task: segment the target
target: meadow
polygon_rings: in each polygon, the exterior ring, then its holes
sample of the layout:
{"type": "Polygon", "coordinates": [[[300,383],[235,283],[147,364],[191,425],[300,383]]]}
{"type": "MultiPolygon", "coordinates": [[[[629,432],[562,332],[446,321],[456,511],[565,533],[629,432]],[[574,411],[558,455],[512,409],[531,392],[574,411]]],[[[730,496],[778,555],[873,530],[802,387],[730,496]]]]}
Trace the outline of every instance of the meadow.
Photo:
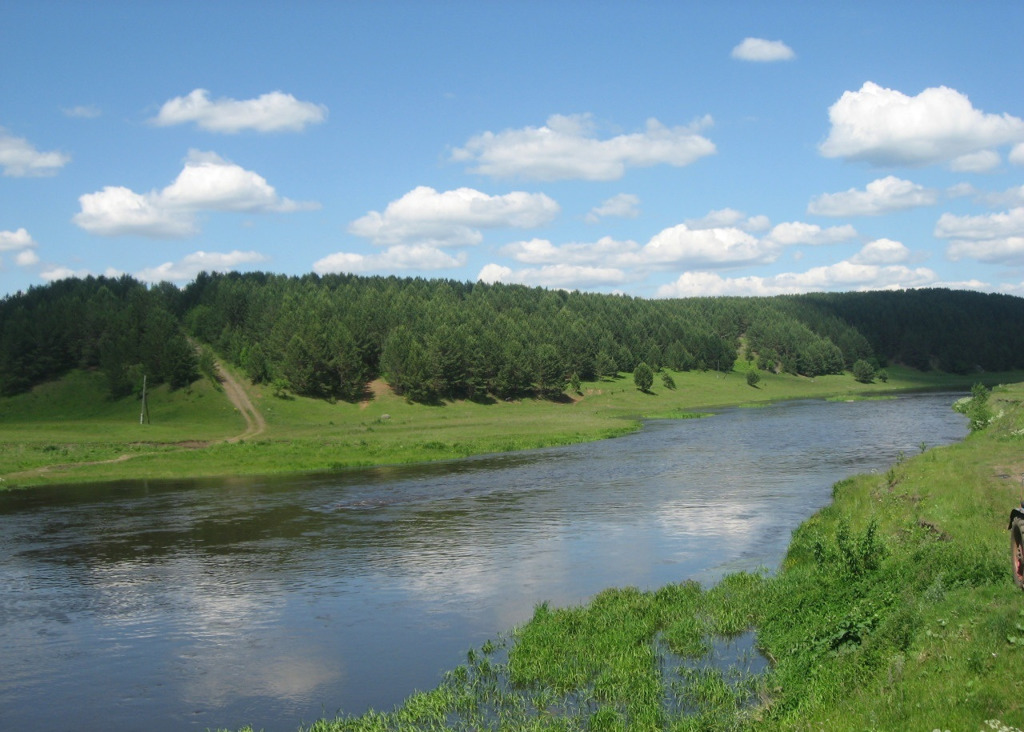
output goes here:
{"type": "MultiPolygon", "coordinates": [[[[676,388],[666,388],[659,373],[650,392],[639,392],[630,375],[582,384],[578,393],[566,393],[560,401],[529,399],[485,402],[443,401],[435,405],[410,403],[377,381],[371,385],[372,398],[356,403],[275,394],[271,386],[250,384],[244,377],[229,370],[266,422],[265,430],[253,435],[241,413],[229,400],[223,384],[204,378],[176,391],[163,385],[147,393],[147,419],[141,425],[142,405],[138,394],[115,400],[106,397],[104,381],[99,372],[77,371],[18,396],[0,399],[0,486],[7,488],[47,484],[149,479],[322,472],[357,467],[433,461],[605,439],[640,429],[644,418],[681,418],[731,405],[751,405],[799,398],[864,398],[898,391],[947,388],[968,389],[978,378],[892,367],[887,382],[859,383],[850,374],[810,377],[765,373],[756,386],[747,385],[743,361],[731,372],[668,372],[676,388]]],[[[1023,372],[984,375],[990,383],[1024,380],[1023,372]]]]}

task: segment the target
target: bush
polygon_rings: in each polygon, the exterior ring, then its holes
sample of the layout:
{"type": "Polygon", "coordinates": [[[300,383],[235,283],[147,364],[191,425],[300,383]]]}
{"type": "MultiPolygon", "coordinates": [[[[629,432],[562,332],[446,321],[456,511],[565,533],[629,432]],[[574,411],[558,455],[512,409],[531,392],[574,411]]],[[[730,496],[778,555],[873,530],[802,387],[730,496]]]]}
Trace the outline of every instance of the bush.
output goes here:
{"type": "Polygon", "coordinates": [[[634,372],[634,381],[638,389],[644,392],[648,392],[653,384],[653,373],[651,369],[645,362],[641,362],[636,368],[634,372]]]}
{"type": "Polygon", "coordinates": [[[875,368],[867,361],[862,359],[853,363],[852,372],[857,381],[863,383],[871,383],[875,376],[875,368]]]}
{"type": "Polygon", "coordinates": [[[752,369],[747,372],[746,377],[746,381],[749,386],[754,387],[760,382],[761,376],[758,370],[752,369]]]}

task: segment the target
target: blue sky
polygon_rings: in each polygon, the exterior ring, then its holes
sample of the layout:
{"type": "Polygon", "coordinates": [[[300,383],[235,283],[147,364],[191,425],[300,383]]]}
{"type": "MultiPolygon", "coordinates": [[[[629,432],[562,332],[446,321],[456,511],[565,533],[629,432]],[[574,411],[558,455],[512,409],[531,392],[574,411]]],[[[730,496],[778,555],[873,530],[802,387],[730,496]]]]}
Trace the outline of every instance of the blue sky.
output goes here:
{"type": "Polygon", "coordinates": [[[651,297],[832,291],[938,286],[1024,295],[1024,5],[1019,2],[377,2],[64,2],[0,0],[0,296],[67,276],[128,274],[147,282],[189,283],[199,271],[346,272],[508,282],[651,297]]]}

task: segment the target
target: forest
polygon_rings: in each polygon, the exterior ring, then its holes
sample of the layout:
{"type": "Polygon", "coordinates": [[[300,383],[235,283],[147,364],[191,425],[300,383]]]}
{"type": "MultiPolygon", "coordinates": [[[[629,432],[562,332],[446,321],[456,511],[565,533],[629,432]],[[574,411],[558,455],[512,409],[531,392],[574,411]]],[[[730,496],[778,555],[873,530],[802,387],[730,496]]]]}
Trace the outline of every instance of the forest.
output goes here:
{"type": "Polygon", "coordinates": [[[963,374],[1024,368],[1024,299],[1007,295],[933,289],[745,297],[658,299],[434,279],[341,275],[296,277],[258,272],[201,275],[181,289],[167,282],[150,287],[130,277],[64,279],[0,299],[0,395],[15,395],[78,368],[102,371],[112,398],[140,389],[143,379],[181,389],[210,370],[214,354],[240,367],[254,383],[271,383],[276,393],[352,401],[366,398],[368,384],[378,377],[410,401],[433,403],[448,399],[488,400],[527,397],[560,399],[572,383],[634,371],[641,362],[652,369],[731,371],[739,361],[749,369],[813,376],[843,372],[866,362],[875,371],[891,363],[963,374]]]}

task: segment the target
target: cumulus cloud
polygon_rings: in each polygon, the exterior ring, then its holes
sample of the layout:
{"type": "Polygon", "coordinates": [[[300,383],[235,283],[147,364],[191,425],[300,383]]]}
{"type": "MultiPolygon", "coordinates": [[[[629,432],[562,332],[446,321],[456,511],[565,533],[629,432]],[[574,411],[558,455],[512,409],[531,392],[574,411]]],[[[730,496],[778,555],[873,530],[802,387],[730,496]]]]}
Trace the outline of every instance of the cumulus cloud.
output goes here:
{"type": "Polygon", "coordinates": [[[607,236],[593,243],[570,243],[558,246],[545,239],[536,239],[511,243],[500,250],[503,255],[509,256],[522,263],[531,264],[561,264],[583,265],[614,264],[625,261],[640,251],[640,246],[632,240],[620,241],[607,236]]]}
{"type": "Polygon", "coordinates": [[[875,165],[925,165],[946,162],[998,146],[1024,140],[1024,121],[1008,114],[987,114],[974,108],[967,96],[946,86],[930,88],[913,97],[868,81],[857,91],[847,91],[829,109],[831,128],[828,138],[818,147],[822,155],[869,162],[875,165]]]}
{"type": "MultiPolygon", "coordinates": [[[[585,284],[599,285],[620,284],[654,271],[676,268],[726,268],[775,262],[785,247],[800,245],[825,245],[847,241],[858,234],[850,225],[824,229],[816,225],[790,222],[775,227],[766,235],[760,238],[736,226],[694,228],[685,223],[664,229],[653,236],[646,244],[604,237],[595,242],[570,243],[557,245],[546,239],[537,238],[511,243],[501,248],[500,253],[523,264],[540,266],[532,269],[510,270],[503,281],[514,281],[526,284],[565,287],[577,287],[585,284]],[[556,276],[566,276],[565,280],[555,282],[556,276]]],[[[748,221],[742,213],[712,212],[710,219],[737,222],[748,221]]]]}
{"type": "Polygon", "coordinates": [[[908,260],[910,256],[910,250],[900,242],[885,238],[881,238],[868,243],[854,256],[849,261],[855,264],[878,265],[886,265],[902,263],[908,260]]]}
{"type": "Polygon", "coordinates": [[[67,155],[56,151],[40,152],[27,139],[13,136],[4,128],[0,126],[0,165],[3,169],[3,175],[7,177],[40,177],[52,175],[69,162],[71,158],[67,155]]]}
{"type": "MultiPolygon", "coordinates": [[[[83,279],[94,274],[90,269],[82,269],[74,270],[65,266],[58,266],[45,270],[40,273],[40,277],[47,281],[53,281],[72,278],[76,278],[83,279]]],[[[125,272],[112,268],[107,268],[102,275],[111,278],[116,278],[122,276],[125,272]]]]}
{"type": "Polygon", "coordinates": [[[734,266],[746,264],[773,262],[778,256],[778,248],[770,242],[760,240],[748,233],[737,228],[690,229],[683,223],[661,231],[653,237],[634,258],[637,264],[656,265],[682,264],[692,266],[734,266]]]}
{"type": "Polygon", "coordinates": [[[574,179],[603,181],[620,179],[629,167],[647,167],[663,164],[679,167],[689,165],[702,157],[716,153],[715,144],[698,133],[712,124],[710,115],[688,126],[667,127],[655,119],[648,120],[644,131],[599,140],[592,117],[588,115],[553,115],[543,126],[484,133],[471,138],[464,147],[453,150],[452,161],[472,163],[471,172],[502,178],[515,177],[548,181],[574,179]]]}
{"type": "Polygon", "coordinates": [[[37,264],[40,260],[38,255],[33,249],[28,249],[18,252],[15,256],[15,262],[18,266],[25,267],[31,266],[37,264]]]}
{"type": "Polygon", "coordinates": [[[25,249],[35,247],[36,243],[25,228],[20,228],[14,231],[0,231],[0,252],[9,251],[16,251],[25,249]]]}
{"type": "Polygon", "coordinates": [[[1011,163],[1017,165],[1024,165],[1024,143],[1017,143],[1012,149],[1008,158],[1011,163]]]}
{"type": "Polygon", "coordinates": [[[107,186],[101,191],[80,196],[81,211],[73,217],[74,224],[92,233],[110,236],[130,234],[145,236],[170,238],[190,236],[198,231],[196,219],[199,213],[213,211],[252,212],[289,212],[319,207],[314,203],[299,203],[279,196],[263,177],[225,160],[213,153],[191,151],[183,169],[174,182],[160,191],[140,194],[121,186],[107,186]]]}
{"type": "Polygon", "coordinates": [[[921,206],[935,205],[939,197],[938,191],[890,175],[868,183],[864,190],[850,189],[844,192],[820,195],[811,200],[807,210],[809,214],[833,217],[866,216],[878,215],[921,206]]]}
{"type": "Polygon", "coordinates": [[[264,94],[254,99],[240,100],[225,98],[210,100],[208,90],[196,89],[186,96],[174,98],[164,103],[157,115],[150,121],[159,126],[166,126],[194,122],[201,128],[212,132],[235,133],[248,129],[264,132],[291,131],[302,131],[307,125],[323,122],[327,116],[327,108],[323,105],[300,101],[290,94],[277,91],[264,94]]]}
{"type": "Polygon", "coordinates": [[[637,195],[622,193],[608,199],[598,206],[592,209],[586,216],[586,221],[590,223],[596,223],[603,218],[608,217],[636,218],[640,213],[638,208],[640,200],[637,195]]]}
{"type": "Polygon", "coordinates": [[[1024,206],[1024,185],[1009,188],[1006,192],[992,193],[987,193],[979,195],[979,200],[993,207],[1007,206],[1008,207],[1015,207],[1024,206]]]}
{"type": "Polygon", "coordinates": [[[999,155],[995,151],[989,150],[982,150],[965,154],[953,159],[950,163],[950,169],[956,172],[964,172],[983,173],[992,171],[999,166],[1001,159],[999,155]]]}
{"type": "Polygon", "coordinates": [[[731,57],[740,60],[756,62],[773,62],[795,59],[795,54],[789,46],[781,41],[772,41],[759,38],[748,37],[732,49],[731,57]]]}
{"type": "Polygon", "coordinates": [[[0,252],[13,252],[15,264],[22,267],[30,266],[39,263],[39,258],[35,251],[37,244],[25,228],[20,228],[14,231],[0,231],[0,252]]]}
{"type": "Polygon", "coordinates": [[[223,272],[235,270],[241,265],[268,261],[266,256],[254,251],[246,252],[235,250],[227,253],[198,251],[188,255],[177,262],[167,262],[158,266],[141,270],[135,274],[136,279],[146,282],[156,283],[165,281],[172,282],[184,282],[192,280],[201,272],[223,272]]]}
{"type": "Polygon", "coordinates": [[[402,245],[389,246],[383,253],[368,255],[346,252],[333,253],[315,262],[312,269],[319,274],[344,273],[390,272],[395,270],[406,271],[423,271],[445,269],[463,266],[466,261],[465,253],[450,254],[434,246],[427,244],[402,245]]]}
{"type": "Polygon", "coordinates": [[[947,256],[954,261],[967,258],[983,262],[1019,265],[1024,263],[1024,205],[1005,212],[975,216],[958,216],[947,213],[942,215],[936,225],[935,236],[951,240],[947,248],[947,256]]]}
{"type": "Polygon", "coordinates": [[[512,283],[549,288],[570,289],[619,285],[630,279],[624,271],[616,268],[565,264],[554,264],[536,268],[527,268],[516,270],[494,263],[483,266],[476,280],[487,283],[512,283]]]}
{"type": "Polygon", "coordinates": [[[743,212],[729,208],[711,211],[705,216],[699,219],[687,219],[684,223],[691,229],[710,229],[726,227],[735,227],[753,233],[764,231],[770,228],[770,221],[767,216],[757,215],[749,217],[743,212]]]}
{"type": "Polygon", "coordinates": [[[752,276],[730,278],[707,272],[686,272],[673,282],[658,288],[657,297],[681,297],[730,295],[751,296],[768,296],[784,294],[796,294],[815,291],[898,289],[927,286],[936,283],[936,274],[928,268],[910,268],[898,265],[885,266],[859,263],[845,260],[832,265],[817,267],[802,273],[783,273],[766,277],[752,276]]]}
{"type": "Polygon", "coordinates": [[[947,213],[942,215],[936,225],[934,233],[938,238],[983,240],[1024,234],[1024,207],[1018,207],[1005,212],[972,216],[959,216],[947,213]]]}
{"type": "Polygon", "coordinates": [[[464,188],[443,192],[421,185],[388,205],[383,212],[372,211],[351,223],[348,228],[349,233],[369,239],[379,245],[420,244],[434,247],[474,245],[482,241],[481,228],[534,228],[550,222],[559,214],[560,208],[556,202],[545,194],[518,192],[492,196],[470,188],[464,188]]]}
{"type": "Polygon", "coordinates": [[[802,222],[788,222],[779,224],[772,228],[767,238],[771,241],[783,246],[806,245],[811,245],[815,246],[841,243],[857,236],[855,228],[851,225],[823,228],[815,224],[810,224],[802,222]]]}

